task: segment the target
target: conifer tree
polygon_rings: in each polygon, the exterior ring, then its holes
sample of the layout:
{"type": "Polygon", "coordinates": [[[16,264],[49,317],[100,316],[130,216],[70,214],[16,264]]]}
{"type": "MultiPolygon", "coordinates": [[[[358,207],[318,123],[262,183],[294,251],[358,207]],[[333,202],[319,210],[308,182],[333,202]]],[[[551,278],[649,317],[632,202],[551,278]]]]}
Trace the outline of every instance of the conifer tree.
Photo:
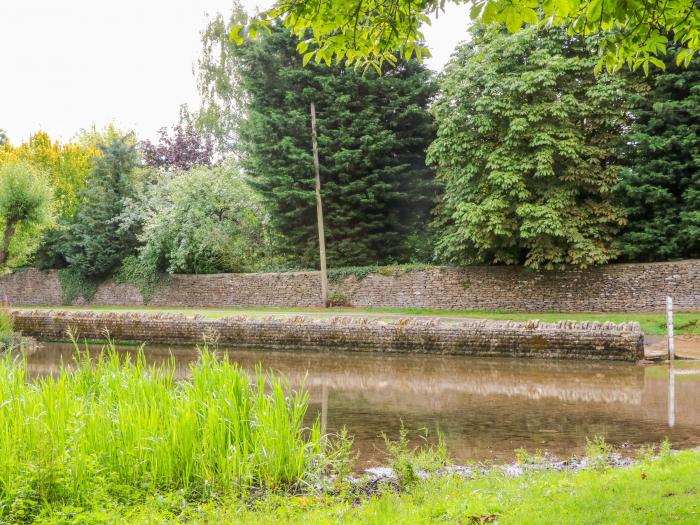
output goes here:
{"type": "Polygon", "coordinates": [[[667,72],[658,72],[649,78],[650,91],[635,95],[631,111],[635,118],[627,142],[627,168],[618,189],[618,194],[628,213],[628,224],[620,239],[622,259],[632,261],[649,261],[700,257],[700,62],[694,61],[687,67],[675,65],[678,49],[674,48],[665,59],[667,72]]]}
{"type": "Polygon", "coordinates": [[[415,61],[405,62],[379,76],[371,70],[365,73],[339,65],[304,64],[296,49],[297,43],[284,28],[275,27],[272,33],[241,47],[241,82],[246,92],[248,116],[241,126],[242,163],[268,205],[272,221],[284,238],[282,251],[302,265],[315,265],[318,257],[309,107],[313,100],[317,109],[322,187],[329,264],[334,266],[400,262],[418,257],[419,246],[411,240],[411,232],[419,232],[424,237],[435,190],[432,171],[425,166],[425,151],[433,136],[433,123],[426,106],[436,91],[430,72],[415,61]]]}

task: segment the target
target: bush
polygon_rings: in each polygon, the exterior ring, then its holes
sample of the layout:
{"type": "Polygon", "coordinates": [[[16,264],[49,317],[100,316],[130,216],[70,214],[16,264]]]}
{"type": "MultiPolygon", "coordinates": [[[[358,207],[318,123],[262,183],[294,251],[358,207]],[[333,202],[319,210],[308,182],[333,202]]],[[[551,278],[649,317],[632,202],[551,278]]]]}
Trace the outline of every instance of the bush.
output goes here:
{"type": "MultiPolygon", "coordinates": [[[[138,254],[140,279],[153,280],[157,272],[180,273],[254,272],[270,260],[271,246],[270,235],[263,209],[257,196],[237,173],[222,167],[212,168],[197,168],[175,174],[160,174],[154,182],[146,187],[142,195],[130,202],[124,222],[138,224],[142,231],[139,237],[141,247],[138,254]]],[[[135,261],[130,261],[128,273],[133,273],[135,261]]]]}

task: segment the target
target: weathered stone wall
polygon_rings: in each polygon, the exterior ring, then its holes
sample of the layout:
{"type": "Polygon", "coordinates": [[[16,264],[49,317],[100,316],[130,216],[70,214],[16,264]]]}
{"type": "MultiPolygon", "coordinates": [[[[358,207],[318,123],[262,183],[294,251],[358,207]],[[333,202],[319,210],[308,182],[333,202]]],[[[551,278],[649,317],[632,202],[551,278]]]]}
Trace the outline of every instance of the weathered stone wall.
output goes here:
{"type": "MultiPolygon", "coordinates": [[[[355,307],[404,307],[438,309],[495,309],[507,311],[600,311],[609,312],[632,311],[664,311],[666,294],[673,295],[676,310],[700,311],[700,259],[679,262],[611,265],[580,271],[552,272],[534,272],[516,267],[437,268],[419,271],[395,272],[390,275],[372,274],[361,280],[351,276],[338,283],[331,283],[330,290],[332,295],[355,307]]],[[[152,306],[193,307],[229,307],[258,306],[303,307],[319,305],[319,280],[317,271],[258,274],[175,275],[169,284],[160,288],[148,304],[152,306]]],[[[63,304],[56,271],[24,270],[0,278],[0,302],[20,306],[55,306],[63,304]]],[[[141,294],[132,286],[108,281],[100,286],[90,304],[97,306],[143,306],[141,294]]],[[[74,304],[85,304],[81,299],[74,304]]]]}
{"type": "Polygon", "coordinates": [[[82,311],[14,310],[12,314],[16,329],[25,334],[40,338],[65,338],[69,330],[76,338],[103,339],[106,334],[115,339],[156,343],[200,343],[206,340],[238,348],[417,353],[456,355],[636,361],[643,358],[643,336],[637,323],[615,324],[561,322],[557,323],[469,320],[443,322],[411,320],[382,321],[344,317],[315,319],[310,317],[272,318],[231,317],[214,319],[176,315],[154,315],[131,313],[98,313],[82,311]]]}

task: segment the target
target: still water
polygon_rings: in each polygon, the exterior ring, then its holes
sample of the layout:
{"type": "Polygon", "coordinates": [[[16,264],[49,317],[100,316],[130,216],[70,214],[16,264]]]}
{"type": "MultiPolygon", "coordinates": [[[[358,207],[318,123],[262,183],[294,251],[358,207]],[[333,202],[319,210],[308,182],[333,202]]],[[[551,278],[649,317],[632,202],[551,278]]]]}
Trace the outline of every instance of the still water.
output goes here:
{"type": "MultiPolygon", "coordinates": [[[[428,429],[433,436],[438,428],[443,434],[450,455],[457,464],[474,460],[500,462],[512,461],[518,448],[547,451],[563,458],[584,452],[586,439],[600,434],[615,445],[631,448],[669,438],[676,449],[700,446],[700,362],[678,361],[672,370],[666,365],[644,367],[636,364],[471,358],[448,356],[378,355],[344,353],[244,351],[222,350],[231,359],[250,371],[259,364],[280,374],[294,387],[305,384],[310,394],[309,418],[321,417],[330,433],[346,427],[353,437],[361,467],[385,463],[383,433],[395,439],[402,424],[409,430],[428,429]]],[[[73,346],[61,343],[42,343],[42,347],[28,359],[32,374],[55,373],[61,364],[72,362],[73,346]]],[[[152,363],[175,357],[178,377],[187,378],[190,363],[198,357],[191,347],[148,346],[145,354],[152,363]]],[[[120,351],[135,352],[135,347],[123,347],[120,351]]]]}

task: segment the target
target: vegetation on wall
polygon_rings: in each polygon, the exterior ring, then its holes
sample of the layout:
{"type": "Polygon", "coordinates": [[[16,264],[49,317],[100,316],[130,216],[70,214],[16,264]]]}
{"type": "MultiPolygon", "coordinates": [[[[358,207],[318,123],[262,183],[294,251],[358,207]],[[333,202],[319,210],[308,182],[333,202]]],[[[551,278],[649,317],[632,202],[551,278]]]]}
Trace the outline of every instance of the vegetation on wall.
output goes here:
{"type": "Polygon", "coordinates": [[[439,206],[437,252],[439,257],[456,264],[485,263],[523,264],[531,268],[585,267],[606,262],[615,257],[615,235],[624,222],[624,211],[616,204],[612,191],[619,178],[619,161],[615,156],[615,146],[619,144],[626,119],[624,79],[592,72],[595,56],[580,38],[568,36],[557,29],[538,31],[531,28],[511,35],[495,27],[478,26],[472,30],[472,41],[461,47],[443,73],[440,96],[435,106],[439,134],[429,150],[429,162],[436,165],[445,190],[439,206]]]}

